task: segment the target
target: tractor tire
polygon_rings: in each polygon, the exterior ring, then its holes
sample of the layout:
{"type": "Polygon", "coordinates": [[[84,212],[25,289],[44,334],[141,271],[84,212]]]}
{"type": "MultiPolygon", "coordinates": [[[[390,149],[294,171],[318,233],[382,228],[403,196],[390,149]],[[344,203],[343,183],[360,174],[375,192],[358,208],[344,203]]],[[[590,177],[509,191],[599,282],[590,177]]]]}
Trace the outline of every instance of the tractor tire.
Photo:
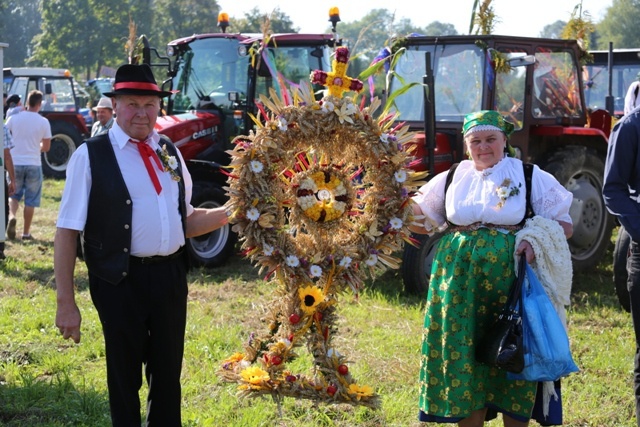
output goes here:
{"type": "MultiPolygon", "coordinates": [[[[192,266],[211,268],[221,266],[233,253],[237,239],[237,235],[231,230],[231,225],[228,224],[220,228],[209,233],[200,236],[189,238],[186,244],[192,266]]],[[[195,183],[191,203],[195,208],[216,208],[224,205],[226,199],[221,193],[214,190],[209,186],[199,186],[195,183]]]]}
{"type": "Polygon", "coordinates": [[[616,294],[621,305],[627,312],[630,312],[630,297],[627,284],[628,275],[626,266],[630,241],[630,236],[622,226],[620,226],[614,248],[613,255],[613,278],[616,294]]]}
{"type": "Polygon", "coordinates": [[[432,264],[440,239],[444,233],[434,233],[433,235],[417,234],[411,236],[420,242],[417,248],[409,244],[404,244],[403,259],[401,267],[401,273],[406,292],[410,294],[426,297],[427,293],[432,264]]]}
{"type": "Polygon", "coordinates": [[[604,171],[604,162],[595,151],[582,146],[570,146],[554,153],[541,167],[553,175],[566,188],[573,193],[573,201],[570,212],[573,223],[573,234],[568,242],[571,253],[574,271],[583,271],[595,267],[602,259],[610,243],[615,220],[605,207],[602,195],[602,191],[604,171]]]}
{"type": "Polygon", "coordinates": [[[82,142],[82,135],[74,126],[68,123],[59,121],[52,121],[51,124],[52,137],[50,150],[46,153],[42,153],[42,165],[43,175],[50,178],[63,179],[66,177],[66,169],[71,156],[82,142]]]}

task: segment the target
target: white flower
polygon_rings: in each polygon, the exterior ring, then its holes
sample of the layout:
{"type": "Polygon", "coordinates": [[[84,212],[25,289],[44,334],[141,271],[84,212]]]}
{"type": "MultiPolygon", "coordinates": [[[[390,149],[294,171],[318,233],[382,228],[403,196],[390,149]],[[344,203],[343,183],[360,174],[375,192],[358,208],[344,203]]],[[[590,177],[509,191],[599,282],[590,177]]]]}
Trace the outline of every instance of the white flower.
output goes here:
{"type": "Polygon", "coordinates": [[[250,162],[250,169],[255,173],[259,173],[263,170],[264,166],[263,165],[260,161],[254,160],[250,162]]]}
{"type": "Polygon", "coordinates": [[[365,261],[365,263],[369,266],[374,266],[377,264],[378,260],[378,258],[376,254],[371,254],[365,261]]]}
{"type": "Polygon", "coordinates": [[[338,117],[340,123],[348,122],[352,124],[354,123],[352,118],[350,116],[354,114],[357,110],[355,106],[352,103],[344,102],[339,110],[334,111],[338,117]]]}
{"type": "Polygon", "coordinates": [[[333,349],[334,348],[330,348],[327,352],[327,356],[330,358],[333,358],[334,356],[337,358],[339,358],[341,355],[338,351],[333,349]]]}
{"type": "Polygon", "coordinates": [[[311,195],[307,196],[298,197],[297,202],[301,209],[305,211],[316,205],[317,201],[317,200],[314,195],[311,195]]]}
{"type": "Polygon", "coordinates": [[[382,133],[380,137],[380,141],[381,141],[386,144],[388,144],[389,140],[389,138],[388,140],[389,134],[387,133],[382,133]]]}
{"type": "Polygon", "coordinates": [[[263,251],[264,255],[269,256],[271,256],[272,255],[274,251],[274,247],[268,244],[264,244],[263,247],[263,251]]]}
{"type": "Polygon", "coordinates": [[[498,197],[501,199],[505,199],[507,198],[509,193],[508,188],[504,187],[500,187],[495,191],[497,191],[498,197]]]}
{"type": "Polygon", "coordinates": [[[287,130],[288,128],[288,123],[286,119],[282,117],[281,116],[278,120],[278,126],[279,130],[283,131],[283,132],[287,130]]]}
{"type": "Polygon", "coordinates": [[[295,267],[299,266],[300,262],[298,258],[294,255],[290,255],[286,257],[286,262],[287,266],[291,267],[295,267]]]}
{"type": "Polygon", "coordinates": [[[347,257],[342,258],[339,264],[340,267],[347,268],[351,264],[352,260],[350,257],[346,256],[347,257]]]}
{"type": "Polygon", "coordinates": [[[389,224],[394,230],[398,230],[402,228],[403,224],[403,222],[400,218],[394,217],[390,219],[389,224]]]}
{"type": "Polygon", "coordinates": [[[281,338],[283,339],[278,340],[282,343],[287,347],[290,347],[291,345],[291,341],[285,338],[281,338]]]}
{"type": "Polygon", "coordinates": [[[407,178],[407,174],[406,171],[402,170],[401,170],[394,172],[394,176],[397,182],[401,183],[405,182],[407,178]]]}
{"type": "Polygon", "coordinates": [[[176,156],[170,156],[167,161],[167,163],[170,168],[175,170],[178,166],[178,163],[175,157],[176,156]]]}
{"type": "Polygon", "coordinates": [[[249,220],[254,221],[258,220],[258,219],[260,216],[260,212],[255,208],[251,208],[247,213],[246,215],[249,220]]]}
{"type": "Polygon", "coordinates": [[[313,264],[315,265],[311,265],[310,270],[310,276],[313,277],[320,277],[322,274],[322,269],[320,266],[313,264]]]}
{"type": "Polygon", "coordinates": [[[328,101],[324,101],[322,107],[322,111],[325,112],[325,113],[334,111],[335,107],[333,103],[328,101]]]}

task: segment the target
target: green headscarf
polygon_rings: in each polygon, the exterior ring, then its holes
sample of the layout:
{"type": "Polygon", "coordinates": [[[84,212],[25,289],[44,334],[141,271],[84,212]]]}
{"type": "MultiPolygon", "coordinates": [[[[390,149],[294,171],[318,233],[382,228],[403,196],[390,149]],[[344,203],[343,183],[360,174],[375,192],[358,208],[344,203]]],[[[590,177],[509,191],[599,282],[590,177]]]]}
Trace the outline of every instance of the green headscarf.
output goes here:
{"type": "Polygon", "coordinates": [[[465,135],[474,127],[483,125],[496,127],[504,133],[508,138],[514,130],[514,125],[506,120],[504,118],[500,113],[494,110],[483,110],[465,115],[463,127],[463,134],[465,135]]]}
{"type": "MultiPolygon", "coordinates": [[[[483,129],[496,129],[502,131],[508,139],[514,129],[514,125],[508,121],[498,112],[494,110],[482,110],[465,115],[462,132],[465,137],[472,129],[479,127],[483,129]]],[[[507,141],[506,148],[509,157],[515,157],[515,151],[511,145],[507,141]]]]}

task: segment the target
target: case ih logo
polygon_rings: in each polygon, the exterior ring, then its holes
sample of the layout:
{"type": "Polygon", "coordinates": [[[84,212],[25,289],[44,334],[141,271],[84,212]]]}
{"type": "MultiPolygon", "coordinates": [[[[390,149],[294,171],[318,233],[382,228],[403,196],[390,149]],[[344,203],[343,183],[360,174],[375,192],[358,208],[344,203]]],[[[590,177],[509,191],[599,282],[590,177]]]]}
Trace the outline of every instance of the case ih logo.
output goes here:
{"type": "Polygon", "coordinates": [[[200,131],[196,132],[192,135],[192,139],[197,139],[213,134],[217,132],[217,125],[213,127],[204,129],[200,131]]]}

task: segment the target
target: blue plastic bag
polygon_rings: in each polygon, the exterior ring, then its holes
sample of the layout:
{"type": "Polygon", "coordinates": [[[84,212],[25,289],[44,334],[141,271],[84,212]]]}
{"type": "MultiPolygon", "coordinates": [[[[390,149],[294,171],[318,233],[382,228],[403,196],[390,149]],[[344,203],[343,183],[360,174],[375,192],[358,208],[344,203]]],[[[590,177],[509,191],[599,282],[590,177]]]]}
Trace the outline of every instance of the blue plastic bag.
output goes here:
{"type": "Polygon", "coordinates": [[[524,311],[523,320],[523,339],[525,363],[525,369],[519,374],[508,373],[508,379],[519,379],[531,381],[554,381],[579,370],[572,358],[569,340],[565,328],[552,303],[531,267],[526,265],[526,277],[523,284],[522,293],[524,311]]]}

